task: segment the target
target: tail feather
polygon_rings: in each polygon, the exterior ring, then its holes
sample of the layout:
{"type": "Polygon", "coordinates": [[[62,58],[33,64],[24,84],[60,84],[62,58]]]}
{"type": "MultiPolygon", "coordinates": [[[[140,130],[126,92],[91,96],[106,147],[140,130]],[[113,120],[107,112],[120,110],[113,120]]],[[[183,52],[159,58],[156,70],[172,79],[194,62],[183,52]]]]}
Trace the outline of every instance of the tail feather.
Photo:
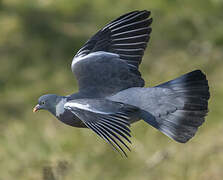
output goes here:
{"type": "Polygon", "coordinates": [[[174,106],[177,108],[174,112],[168,112],[158,116],[155,116],[156,123],[152,122],[151,124],[151,119],[144,118],[144,120],[152,125],[171,138],[179,142],[184,143],[186,142],[194,136],[199,126],[201,126],[205,120],[205,116],[207,115],[208,109],[208,100],[210,97],[208,82],[205,75],[199,70],[194,71],[186,74],[180,77],[157,86],[157,88],[168,88],[171,92],[165,100],[169,102],[163,102],[169,106],[170,106],[171,102],[175,102],[174,106]]]}
{"type": "Polygon", "coordinates": [[[180,77],[173,80],[168,81],[162,84],[158,85],[159,87],[163,86],[161,87],[171,87],[173,85],[179,84],[183,85],[190,86],[191,83],[197,83],[195,82],[203,83],[201,84],[207,85],[208,82],[204,73],[203,74],[201,70],[195,70],[193,71],[188,73],[181,76],[180,77]]]}

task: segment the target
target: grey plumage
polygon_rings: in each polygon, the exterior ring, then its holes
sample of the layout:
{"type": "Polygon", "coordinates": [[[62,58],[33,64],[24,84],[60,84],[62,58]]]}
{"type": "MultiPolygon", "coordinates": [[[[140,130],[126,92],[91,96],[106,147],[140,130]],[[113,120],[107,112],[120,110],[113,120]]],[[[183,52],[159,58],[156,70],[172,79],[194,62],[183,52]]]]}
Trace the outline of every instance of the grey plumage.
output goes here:
{"type": "Polygon", "coordinates": [[[210,96],[209,92],[208,83],[205,76],[200,70],[196,70],[173,80],[151,88],[144,88],[144,81],[138,69],[148,42],[150,37],[152,20],[149,11],[133,11],[118,18],[107,25],[98,32],[89,40],[85,44],[77,53],[72,62],[71,69],[78,81],[79,88],[79,92],[73,94],[68,96],[45,95],[40,98],[37,106],[33,110],[45,109],[49,111],[61,121],[71,126],[86,128],[90,128],[113,147],[114,149],[127,156],[124,147],[130,150],[127,144],[132,142],[128,139],[131,137],[130,124],[138,121],[142,119],[147,123],[164,133],[164,134],[178,142],[185,143],[194,136],[199,126],[201,126],[208,111],[208,100],[210,96]]]}
{"type": "Polygon", "coordinates": [[[176,79],[151,88],[131,88],[122,91],[112,96],[108,97],[111,100],[129,104],[141,108],[141,118],[154,127],[158,129],[165,134],[171,138],[179,142],[184,143],[194,136],[196,132],[198,127],[204,122],[204,118],[208,111],[208,100],[210,96],[209,91],[208,83],[204,74],[199,70],[195,70],[176,79]]]}

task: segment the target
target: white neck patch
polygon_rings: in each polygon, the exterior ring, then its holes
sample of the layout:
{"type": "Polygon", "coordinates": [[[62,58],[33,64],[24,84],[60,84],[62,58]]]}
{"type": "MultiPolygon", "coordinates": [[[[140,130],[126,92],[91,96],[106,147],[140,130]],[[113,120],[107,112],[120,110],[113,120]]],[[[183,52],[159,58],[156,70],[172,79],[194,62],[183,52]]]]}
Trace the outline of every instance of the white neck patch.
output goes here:
{"type": "Polygon", "coordinates": [[[64,108],[64,104],[67,102],[67,98],[62,98],[56,106],[56,116],[58,116],[58,117],[62,114],[64,113],[65,109],[64,108]]]}

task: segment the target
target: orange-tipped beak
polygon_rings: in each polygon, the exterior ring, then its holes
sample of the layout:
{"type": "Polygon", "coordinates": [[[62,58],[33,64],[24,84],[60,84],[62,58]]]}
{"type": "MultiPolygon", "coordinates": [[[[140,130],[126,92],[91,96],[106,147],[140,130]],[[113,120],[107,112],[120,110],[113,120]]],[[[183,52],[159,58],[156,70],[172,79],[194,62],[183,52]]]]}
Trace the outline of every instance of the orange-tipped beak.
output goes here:
{"type": "Polygon", "coordinates": [[[38,111],[40,109],[40,105],[38,103],[33,109],[33,111],[34,113],[38,111]]]}

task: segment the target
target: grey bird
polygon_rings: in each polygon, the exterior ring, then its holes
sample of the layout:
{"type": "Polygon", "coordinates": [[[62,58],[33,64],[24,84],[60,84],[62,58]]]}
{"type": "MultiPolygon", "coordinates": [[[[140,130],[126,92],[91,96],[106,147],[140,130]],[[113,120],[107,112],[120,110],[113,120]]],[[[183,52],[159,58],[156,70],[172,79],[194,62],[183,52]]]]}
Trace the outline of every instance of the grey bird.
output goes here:
{"type": "Polygon", "coordinates": [[[200,70],[196,70],[154,87],[145,88],[143,79],[138,69],[148,42],[150,38],[152,18],[149,11],[134,11],[123,15],[108,24],[87,41],[81,49],[77,53],[73,59],[71,67],[73,73],[78,80],[79,92],[66,96],[60,96],[53,94],[44,95],[39,98],[38,103],[33,110],[35,112],[41,109],[49,110],[57,119],[70,126],[85,128],[89,128],[112,146],[117,151],[121,154],[127,155],[124,148],[130,149],[127,144],[132,142],[130,140],[130,124],[142,120],[176,141],[181,143],[185,143],[194,136],[198,128],[204,121],[208,111],[208,100],[210,96],[208,82],[205,75],[200,70]]]}

